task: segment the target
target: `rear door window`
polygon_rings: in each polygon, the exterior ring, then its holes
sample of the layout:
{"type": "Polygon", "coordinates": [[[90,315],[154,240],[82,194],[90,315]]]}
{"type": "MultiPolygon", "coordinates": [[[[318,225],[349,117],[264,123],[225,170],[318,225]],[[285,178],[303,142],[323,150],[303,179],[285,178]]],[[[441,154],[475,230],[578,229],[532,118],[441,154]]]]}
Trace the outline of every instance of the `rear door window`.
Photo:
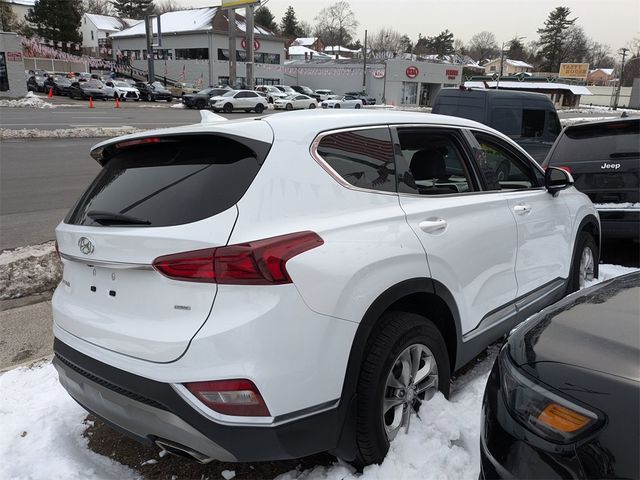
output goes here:
{"type": "Polygon", "coordinates": [[[255,177],[269,149],[269,145],[250,140],[242,141],[219,136],[202,135],[161,139],[160,143],[148,143],[124,148],[111,158],[65,220],[69,224],[97,226],[145,226],[154,227],[178,225],[194,222],[217,214],[235,205],[244,194],[255,177]]]}
{"type": "Polygon", "coordinates": [[[395,165],[392,140],[389,129],[384,127],[332,133],[323,137],[317,146],[317,153],[331,168],[342,179],[353,186],[366,189],[392,192],[396,191],[395,178],[395,165]]]}

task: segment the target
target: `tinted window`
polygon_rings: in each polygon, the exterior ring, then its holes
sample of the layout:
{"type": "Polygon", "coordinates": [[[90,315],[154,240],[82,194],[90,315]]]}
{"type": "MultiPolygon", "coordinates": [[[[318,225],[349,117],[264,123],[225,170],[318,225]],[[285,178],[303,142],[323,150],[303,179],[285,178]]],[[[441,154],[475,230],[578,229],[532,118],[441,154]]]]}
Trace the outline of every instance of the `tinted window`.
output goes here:
{"type": "Polygon", "coordinates": [[[474,135],[481,149],[475,152],[476,163],[483,174],[489,190],[523,189],[534,188],[544,185],[543,175],[526,160],[521,158],[499,139],[486,134],[475,132],[474,135]]]}
{"type": "Polygon", "coordinates": [[[452,134],[421,128],[398,128],[398,134],[403,160],[408,170],[399,180],[399,191],[424,195],[452,194],[468,192],[474,190],[467,167],[463,159],[462,151],[452,134]]]}
{"type": "Polygon", "coordinates": [[[72,224],[100,226],[92,217],[96,217],[95,211],[131,217],[149,222],[148,226],[166,226],[184,224],[207,218],[231,207],[242,197],[260,168],[262,158],[269,147],[260,143],[252,146],[264,153],[258,154],[242,143],[222,137],[206,135],[171,139],[158,143],[129,147],[116,154],[105,166],[65,221],[72,224]]]}
{"type": "Polygon", "coordinates": [[[634,120],[623,122],[614,122],[587,124],[568,128],[559,139],[550,159],[550,164],[560,162],[565,163],[575,161],[585,161],[594,160],[601,161],[618,158],[638,158],[640,154],[640,121],[634,120]]]}
{"type": "Polygon", "coordinates": [[[373,128],[332,134],[325,136],[321,141],[317,150],[318,154],[347,182],[354,186],[367,189],[387,191],[395,191],[395,168],[393,146],[388,128],[373,128]]]}

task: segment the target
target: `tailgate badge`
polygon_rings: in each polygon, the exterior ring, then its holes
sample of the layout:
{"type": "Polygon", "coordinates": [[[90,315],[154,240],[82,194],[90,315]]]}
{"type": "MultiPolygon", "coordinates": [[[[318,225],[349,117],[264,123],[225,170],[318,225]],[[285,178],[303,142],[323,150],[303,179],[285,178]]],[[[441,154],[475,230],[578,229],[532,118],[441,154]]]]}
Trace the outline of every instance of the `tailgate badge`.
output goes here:
{"type": "Polygon", "coordinates": [[[78,241],[78,246],[81,252],[86,255],[90,255],[94,250],[94,246],[92,242],[86,237],[81,237],[78,241]]]}
{"type": "Polygon", "coordinates": [[[621,166],[621,164],[617,163],[613,164],[613,163],[604,162],[602,166],[601,165],[601,169],[612,169],[616,170],[620,168],[621,166]]]}

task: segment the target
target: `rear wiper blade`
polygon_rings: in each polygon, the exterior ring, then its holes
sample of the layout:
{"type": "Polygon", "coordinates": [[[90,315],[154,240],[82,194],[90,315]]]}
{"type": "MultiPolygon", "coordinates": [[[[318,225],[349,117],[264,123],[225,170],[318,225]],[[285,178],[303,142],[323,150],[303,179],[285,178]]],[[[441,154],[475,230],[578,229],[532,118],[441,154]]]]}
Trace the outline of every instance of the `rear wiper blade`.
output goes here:
{"type": "Polygon", "coordinates": [[[105,225],[121,224],[122,225],[128,224],[139,225],[150,225],[151,222],[131,216],[112,212],[96,210],[90,210],[85,214],[89,217],[100,224],[105,225]]]}
{"type": "Polygon", "coordinates": [[[640,156],[640,152],[616,152],[618,153],[613,153],[608,156],[611,158],[631,158],[638,157],[640,156]]]}

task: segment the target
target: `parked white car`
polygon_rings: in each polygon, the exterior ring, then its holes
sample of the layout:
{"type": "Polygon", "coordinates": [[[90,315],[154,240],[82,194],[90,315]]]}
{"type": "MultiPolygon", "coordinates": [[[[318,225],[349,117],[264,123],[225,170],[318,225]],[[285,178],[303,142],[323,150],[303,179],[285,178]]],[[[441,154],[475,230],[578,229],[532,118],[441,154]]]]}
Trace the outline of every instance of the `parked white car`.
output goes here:
{"type": "Polygon", "coordinates": [[[313,109],[317,108],[317,102],[315,99],[303,94],[296,94],[280,99],[276,100],[274,103],[274,108],[277,109],[293,110],[296,109],[313,109]]]}
{"type": "Polygon", "coordinates": [[[257,113],[261,113],[268,108],[268,103],[266,98],[251,90],[231,90],[220,96],[210,98],[210,107],[216,112],[223,111],[226,113],[230,113],[235,110],[243,110],[246,112],[254,111],[257,113]]]}
{"type": "Polygon", "coordinates": [[[336,94],[336,93],[331,90],[325,89],[319,89],[314,91],[315,94],[319,95],[320,99],[320,101],[324,101],[332,99],[337,99],[341,98],[341,96],[336,94]]]}
{"type": "Polygon", "coordinates": [[[272,85],[260,85],[255,88],[255,90],[264,94],[267,99],[268,103],[274,103],[278,99],[285,98],[289,95],[276,87],[272,85]]]}
{"type": "Polygon", "coordinates": [[[335,109],[344,108],[353,108],[358,109],[362,108],[363,104],[362,100],[353,96],[346,95],[338,99],[331,99],[323,101],[321,103],[322,108],[337,108],[335,109]]]}
{"type": "Polygon", "coordinates": [[[104,89],[108,96],[114,98],[118,97],[121,101],[125,101],[129,99],[136,101],[140,100],[140,93],[138,89],[134,87],[130,84],[124,81],[118,80],[107,80],[104,84],[104,89]]]}
{"type": "Polygon", "coordinates": [[[141,132],[100,142],[90,152],[103,168],[55,232],[64,271],[52,300],[55,362],[61,384],[80,405],[136,439],[202,462],[213,460],[249,462],[296,458],[327,450],[360,466],[381,462],[398,432],[408,427],[412,414],[439,391],[448,396],[451,375],[523,320],[597,276],[600,238],[599,215],[587,197],[573,187],[571,174],[555,167],[544,170],[512,140],[487,126],[466,119],[411,112],[300,112],[227,121],[205,111],[202,124],[141,132]],[[511,167],[500,180],[485,155],[500,155],[511,167]]]}

